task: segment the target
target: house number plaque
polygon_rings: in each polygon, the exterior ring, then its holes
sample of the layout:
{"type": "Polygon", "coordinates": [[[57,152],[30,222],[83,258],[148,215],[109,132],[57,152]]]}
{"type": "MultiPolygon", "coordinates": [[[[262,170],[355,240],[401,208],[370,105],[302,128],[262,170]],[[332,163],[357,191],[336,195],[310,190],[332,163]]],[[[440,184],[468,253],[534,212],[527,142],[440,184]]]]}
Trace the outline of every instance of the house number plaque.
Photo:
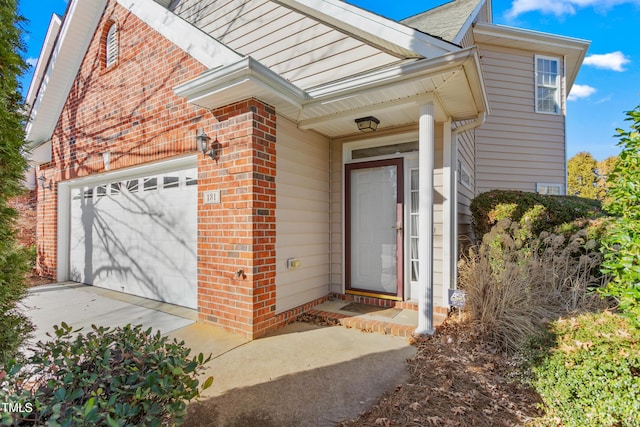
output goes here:
{"type": "Polygon", "coordinates": [[[207,191],[203,193],[204,204],[218,204],[221,202],[220,195],[220,190],[213,190],[211,191],[207,191]]]}

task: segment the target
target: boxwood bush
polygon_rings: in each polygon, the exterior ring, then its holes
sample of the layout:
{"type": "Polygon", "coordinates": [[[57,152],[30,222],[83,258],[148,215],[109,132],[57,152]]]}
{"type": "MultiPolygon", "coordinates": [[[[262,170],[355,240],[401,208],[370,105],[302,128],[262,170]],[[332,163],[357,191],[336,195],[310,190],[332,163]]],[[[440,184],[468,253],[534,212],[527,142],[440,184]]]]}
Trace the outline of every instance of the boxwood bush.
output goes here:
{"type": "Polygon", "coordinates": [[[535,425],[562,425],[566,427],[610,426],[633,427],[640,425],[640,330],[634,327],[629,318],[605,311],[597,314],[586,314],[553,322],[551,331],[555,339],[555,346],[533,366],[534,378],[533,384],[544,400],[548,416],[535,425]]]}
{"type": "Polygon", "coordinates": [[[23,364],[12,360],[0,375],[0,400],[6,407],[1,413],[2,425],[12,426],[33,425],[64,426],[86,425],[113,426],[153,426],[170,425],[181,420],[186,411],[186,403],[212,384],[213,378],[209,376],[200,389],[198,377],[211,357],[206,357],[201,353],[192,358],[184,342],[173,341],[150,329],[143,330],[141,325],[113,328],[92,326],[92,331],[83,334],[63,323],[54,328],[55,336],[51,341],[37,343],[23,364]]]}
{"type": "Polygon", "coordinates": [[[472,200],[471,207],[474,235],[479,241],[500,219],[507,219],[526,225],[530,232],[531,236],[537,236],[543,231],[552,231],[554,227],[570,222],[578,218],[596,218],[604,215],[599,201],[572,196],[552,196],[520,191],[502,190],[493,190],[479,195],[472,200]]]}

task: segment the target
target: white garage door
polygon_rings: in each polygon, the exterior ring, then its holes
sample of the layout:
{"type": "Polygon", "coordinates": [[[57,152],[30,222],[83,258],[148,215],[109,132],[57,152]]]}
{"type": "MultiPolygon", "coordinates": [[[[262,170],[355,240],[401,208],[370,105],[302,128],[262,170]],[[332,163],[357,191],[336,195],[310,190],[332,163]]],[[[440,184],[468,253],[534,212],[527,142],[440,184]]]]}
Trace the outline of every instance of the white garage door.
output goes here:
{"type": "Polygon", "coordinates": [[[122,180],[114,180],[96,185],[71,188],[70,279],[76,281],[192,308],[197,308],[197,169],[190,169],[174,172],[157,174],[122,180]]]}

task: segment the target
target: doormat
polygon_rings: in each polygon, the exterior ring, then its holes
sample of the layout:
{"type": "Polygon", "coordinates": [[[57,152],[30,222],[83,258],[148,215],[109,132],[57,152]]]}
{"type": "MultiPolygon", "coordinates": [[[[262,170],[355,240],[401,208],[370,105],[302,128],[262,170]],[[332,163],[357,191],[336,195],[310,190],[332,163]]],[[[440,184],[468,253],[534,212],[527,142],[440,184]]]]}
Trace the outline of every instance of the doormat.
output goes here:
{"type": "Polygon", "coordinates": [[[371,316],[380,316],[389,318],[393,318],[399,314],[403,310],[395,308],[386,308],[375,306],[359,303],[350,303],[340,308],[340,310],[347,311],[360,314],[365,314],[371,316]]]}

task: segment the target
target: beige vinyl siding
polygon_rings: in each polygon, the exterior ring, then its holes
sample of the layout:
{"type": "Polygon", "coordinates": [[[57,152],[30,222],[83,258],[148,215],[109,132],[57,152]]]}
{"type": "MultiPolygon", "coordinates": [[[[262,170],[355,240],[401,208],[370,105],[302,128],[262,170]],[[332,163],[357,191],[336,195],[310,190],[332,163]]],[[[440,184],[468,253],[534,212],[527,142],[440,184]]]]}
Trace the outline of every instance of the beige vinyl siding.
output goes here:
{"type": "MultiPolygon", "coordinates": [[[[467,170],[471,176],[471,189],[468,188],[459,181],[457,185],[458,198],[457,202],[458,214],[458,232],[459,248],[462,248],[469,243],[472,238],[472,219],[470,207],[471,202],[475,195],[475,165],[474,136],[475,130],[469,130],[458,135],[458,160],[467,170]]],[[[459,177],[462,170],[458,170],[459,177]]]]}
{"type": "Polygon", "coordinates": [[[342,173],[343,167],[342,144],[332,140],[330,157],[331,159],[330,185],[331,197],[330,216],[331,224],[331,239],[330,257],[331,265],[330,288],[331,292],[340,293],[344,293],[343,272],[344,274],[343,261],[343,217],[342,210],[344,194],[343,176],[342,173]]]}
{"type": "MultiPolygon", "coordinates": [[[[536,54],[544,54],[544,52],[528,52],[490,45],[480,45],[480,56],[491,112],[485,124],[476,131],[476,194],[495,189],[511,189],[536,192],[536,182],[565,184],[565,121],[564,114],[544,114],[535,112],[534,60],[536,54]]],[[[561,100],[562,107],[565,100],[561,100]]]]}
{"type": "MultiPolygon", "coordinates": [[[[434,198],[433,217],[434,225],[433,248],[433,255],[434,259],[433,266],[433,286],[434,288],[433,297],[437,306],[443,300],[444,292],[443,280],[444,258],[443,248],[444,243],[443,234],[443,202],[444,198],[443,179],[443,127],[441,123],[436,123],[435,127],[434,156],[434,198]]],[[[412,300],[417,300],[418,295],[412,295],[412,300]]],[[[421,189],[419,194],[423,196],[425,190],[421,189]]]]}
{"type": "Polygon", "coordinates": [[[474,45],[475,43],[473,35],[473,27],[469,27],[469,28],[459,43],[461,47],[466,48],[467,48],[474,45]]]}
{"type": "Polygon", "coordinates": [[[304,89],[382,66],[397,62],[400,58],[343,33],[310,17],[269,0],[180,0],[173,3],[172,11],[240,54],[254,58],[278,74],[304,89]]]}
{"type": "Polygon", "coordinates": [[[276,228],[276,310],[280,313],[326,295],[328,291],[329,265],[329,141],[315,133],[301,131],[291,122],[279,116],[277,120],[276,228]],[[290,257],[301,260],[302,266],[296,269],[287,269],[287,261],[290,257]]]}

